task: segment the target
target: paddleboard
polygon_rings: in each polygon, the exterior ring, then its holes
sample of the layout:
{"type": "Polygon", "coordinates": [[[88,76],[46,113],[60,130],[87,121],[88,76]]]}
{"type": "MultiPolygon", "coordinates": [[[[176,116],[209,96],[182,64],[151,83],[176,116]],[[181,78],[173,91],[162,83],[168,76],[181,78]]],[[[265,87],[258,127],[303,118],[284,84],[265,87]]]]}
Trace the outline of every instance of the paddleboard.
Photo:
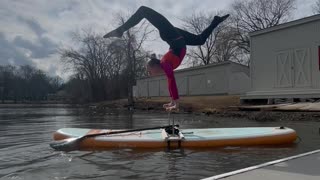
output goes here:
{"type": "MultiPolygon", "coordinates": [[[[134,132],[97,136],[83,139],[79,145],[79,149],[93,149],[116,148],[167,148],[165,147],[174,148],[178,147],[187,148],[206,148],[211,147],[234,146],[270,145],[289,144],[294,142],[297,137],[295,130],[285,127],[247,127],[245,128],[217,128],[195,129],[180,129],[177,134],[170,134],[163,129],[149,130],[134,132]]],[[[88,134],[103,133],[118,131],[121,130],[99,129],[71,128],[61,128],[53,134],[53,139],[57,141],[69,138],[80,137],[88,134]]]]}

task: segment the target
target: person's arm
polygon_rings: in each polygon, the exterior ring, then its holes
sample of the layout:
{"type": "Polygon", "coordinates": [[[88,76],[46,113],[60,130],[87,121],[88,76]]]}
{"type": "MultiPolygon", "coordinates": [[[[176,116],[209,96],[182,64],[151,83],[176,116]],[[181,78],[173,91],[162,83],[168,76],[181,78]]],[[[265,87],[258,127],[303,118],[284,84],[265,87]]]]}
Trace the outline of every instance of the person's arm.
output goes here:
{"type": "Polygon", "coordinates": [[[168,85],[169,92],[172,99],[172,100],[176,100],[179,99],[178,91],[174,75],[174,72],[172,67],[170,63],[165,62],[161,62],[161,66],[165,73],[167,77],[168,85]]]}

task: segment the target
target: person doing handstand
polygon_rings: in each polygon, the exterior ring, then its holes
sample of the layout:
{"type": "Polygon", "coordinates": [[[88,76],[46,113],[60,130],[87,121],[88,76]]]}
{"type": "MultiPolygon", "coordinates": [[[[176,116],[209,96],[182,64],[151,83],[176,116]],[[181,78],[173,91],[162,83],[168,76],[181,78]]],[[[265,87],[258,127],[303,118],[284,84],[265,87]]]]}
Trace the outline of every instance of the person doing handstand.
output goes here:
{"type": "Polygon", "coordinates": [[[152,25],[158,29],[161,39],[169,44],[170,47],[169,50],[160,60],[153,56],[147,64],[147,69],[148,73],[152,76],[159,75],[165,73],[167,77],[169,94],[171,98],[171,102],[162,106],[168,110],[179,109],[179,96],[177,87],[174,75],[174,71],[181,63],[183,59],[186,54],[186,46],[196,46],[203,45],[216,27],[222,22],[229,17],[229,14],[221,17],[219,16],[215,16],[211,23],[201,34],[197,35],[191,33],[181,29],[173,26],[166,18],[154,10],[150,8],[145,6],[141,6],[125,23],[116,29],[104,35],[104,38],[116,37],[121,38],[124,32],[128,30],[138,24],[144,18],[148,20],[152,25]]]}

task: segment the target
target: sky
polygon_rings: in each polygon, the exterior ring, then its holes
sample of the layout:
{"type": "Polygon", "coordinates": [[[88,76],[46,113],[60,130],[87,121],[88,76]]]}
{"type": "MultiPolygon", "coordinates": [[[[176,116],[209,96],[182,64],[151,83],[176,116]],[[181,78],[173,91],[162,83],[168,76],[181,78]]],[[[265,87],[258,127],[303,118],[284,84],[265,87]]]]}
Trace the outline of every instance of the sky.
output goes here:
{"type": "MultiPolygon", "coordinates": [[[[188,16],[195,12],[204,12],[213,13],[227,10],[234,0],[0,0],[0,65],[23,65],[27,64],[32,65],[48,73],[53,76],[59,76],[66,80],[72,73],[67,70],[61,62],[57,49],[65,47],[72,47],[74,44],[71,34],[82,29],[92,28],[97,33],[103,35],[116,27],[114,20],[115,14],[119,12],[129,13],[133,13],[139,6],[144,5],[152,8],[159,12],[169,19],[170,22],[176,26],[181,27],[182,23],[181,18],[188,16]]],[[[296,10],[293,15],[293,20],[312,15],[312,5],[317,0],[297,0],[296,10]]],[[[144,48],[158,54],[164,54],[169,47],[157,37],[159,35],[153,35],[155,40],[147,43],[144,48]]]]}

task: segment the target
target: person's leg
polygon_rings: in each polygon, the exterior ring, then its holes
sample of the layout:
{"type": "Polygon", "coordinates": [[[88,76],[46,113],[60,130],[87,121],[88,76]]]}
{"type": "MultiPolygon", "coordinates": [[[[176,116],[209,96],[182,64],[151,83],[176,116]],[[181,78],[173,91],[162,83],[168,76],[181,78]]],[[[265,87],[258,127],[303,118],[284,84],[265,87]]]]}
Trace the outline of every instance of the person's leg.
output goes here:
{"type": "Polygon", "coordinates": [[[179,36],[173,25],[163,16],[157,12],[150,8],[143,6],[141,6],[123,25],[113,31],[112,31],[104,36],[104,38],[113,37],[121,37],[124,32],[138,24],[143,18],[145,18],[154,26],[158,29],[160,33],[162,38],[170,39],[172,38],[176,38],[179,36]]]}
{"type": "Polygon", "coordinates": [[[204,39],[203,42],[204,40],[203,44],[205,42],[207,38],[211,35],[213,31],[218,25],[229,17],[229,14],[226,15],[221,17],[217,16],[214,17],[214,19],[210,25],[200,34],[202,40],[203,39],[204,39]]]}
{"type": "Polygon", "coordinates": [[[180,34],[184,37],[187,46],[188,45],[202,45],[206,42],[207,38],[211,35],[213,30],[222,22],[230,16],[228,15],[226,15],[222,17],[216,16],[215,17],[211,24],[200,34],[198,35],[193,34],[184,30],[177,28],[176,28],[180,34]]]}
{"type": "Polygon", "coordinates": [[[201,35],[196,35],[184,30],[183,30],[179,28],[175,28],[178,30],[179,34],[181,34],[184,38],[186,45],[201,45],[203,41],[202,40],[200,36],[201,35]]]}

